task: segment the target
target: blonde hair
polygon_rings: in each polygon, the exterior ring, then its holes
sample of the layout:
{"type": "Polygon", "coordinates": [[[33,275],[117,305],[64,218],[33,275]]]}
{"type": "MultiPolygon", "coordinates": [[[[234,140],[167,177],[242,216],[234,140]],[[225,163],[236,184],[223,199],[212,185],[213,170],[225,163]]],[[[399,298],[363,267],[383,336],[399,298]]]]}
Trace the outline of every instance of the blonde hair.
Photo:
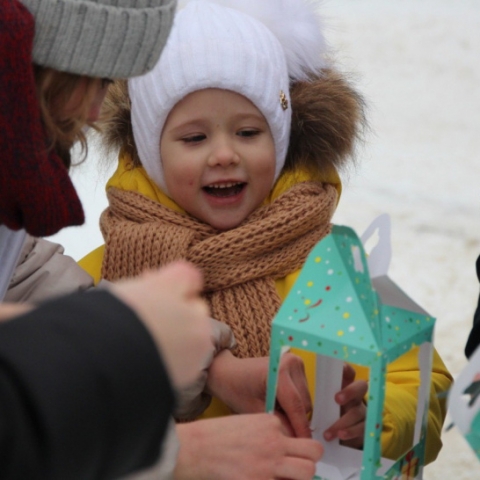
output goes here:
{"type": "Polygon", "coordinates": [[[87,145],[83,127],[87,125],[96,128],[87,121],[91,102],[95,94],[95,83],[99,79],[59,71],[35,65],[34,70],[37,93],[40,106],[41,117],[48,141],[46,147],[49,151],[54,149],[68,169],[71,165],[70,150],[74,143],[80,141],[82,152],[86,157],[87,145]],[[67,114],[65,106],[72,96],[81,81],[85,81],[85,91],[78,103],[67,114]]]}

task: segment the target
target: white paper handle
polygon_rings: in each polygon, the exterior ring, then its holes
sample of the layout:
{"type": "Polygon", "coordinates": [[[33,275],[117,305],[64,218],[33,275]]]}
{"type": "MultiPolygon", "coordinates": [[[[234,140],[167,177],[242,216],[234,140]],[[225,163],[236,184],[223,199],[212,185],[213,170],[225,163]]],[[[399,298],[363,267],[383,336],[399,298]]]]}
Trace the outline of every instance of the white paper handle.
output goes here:
{"type": "Polygon", "coordinates": [[[378,242],[369,253],[368,258],[368,266],[371,278],[386,276],[389,268],[392,255],[391,242],[391,225],[390,216],[387,214],[382,214],[373,220],[373,221],[365,231],[361,237],[361,240],[364,246],[373,236],[378,231],[378,242]]]}

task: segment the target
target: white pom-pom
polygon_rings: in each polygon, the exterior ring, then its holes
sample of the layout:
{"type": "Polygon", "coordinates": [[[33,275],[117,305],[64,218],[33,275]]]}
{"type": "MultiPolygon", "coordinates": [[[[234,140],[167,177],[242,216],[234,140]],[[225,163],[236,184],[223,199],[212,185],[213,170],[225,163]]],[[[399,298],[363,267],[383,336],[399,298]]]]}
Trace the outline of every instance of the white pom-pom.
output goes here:
{"type": "MultiPolygon", "coordinates": [[[[319,0],[203,0],[238,10],[257,19],[267,26],[278,39],[283,47],[286,56],[289,74],[291,80],[305,80],[313,73],[318,73],[327,66],[327,54],[328,48],[323,32],[323,23],[319,13],[319,0]]],[[[179,3],[184,5],[194,0],[184,0],[179,3]]]]}

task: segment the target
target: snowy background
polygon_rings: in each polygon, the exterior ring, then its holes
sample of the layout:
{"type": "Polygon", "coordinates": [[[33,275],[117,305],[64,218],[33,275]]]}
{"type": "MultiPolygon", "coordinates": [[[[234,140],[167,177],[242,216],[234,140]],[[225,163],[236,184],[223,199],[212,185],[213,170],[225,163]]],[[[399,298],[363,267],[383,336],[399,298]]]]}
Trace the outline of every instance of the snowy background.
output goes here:
{"type": "MultiPolygon", "coordinates": [[[[330,0],[324,2],[323,10],[328,26],[327,34],[343,70],[352,74],[355,84],[367,99],[370,130],[365,146],[359,151],[358,165],[344,174],[344,191],[334,222],[353,226],[360,234],[377,215],[387,211],[392,217],[393,259],[389,274],[402,288],[437,319],[435,345],[454,376],[466,363],[463,352],[479,291],[473,264],[480,253],[480,195],[478,189],[480,178],[480,0],[330,0]]],[[[92,145],[87,162],[74,170],[73,179],[81,193],[88,219],[84,227],[67,229],[53,238],[66,246],[67,253],[78,259],[103,242],[97,226],[98,216],[105,206],[103,186],[108,176],[106,161],[99,168],[100,156],[92,145]]],[[[437,461],[425,469],[426,480],[480,478],[480,465],[461,436],[454,429],[444,434],[444,447],[437,461]]]]}

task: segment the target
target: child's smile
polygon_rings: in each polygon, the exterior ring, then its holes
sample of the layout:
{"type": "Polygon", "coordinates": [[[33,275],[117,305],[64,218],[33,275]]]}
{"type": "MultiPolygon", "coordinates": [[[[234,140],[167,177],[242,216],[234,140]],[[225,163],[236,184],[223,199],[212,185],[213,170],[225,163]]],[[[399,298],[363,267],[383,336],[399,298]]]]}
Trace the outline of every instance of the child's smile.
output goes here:
{"type": "Polygon", "coordinates": [[[216,89],[207,89],[194,92],[183,99],[170,112],[162,133],[160,145],[161,157],[168,193],[174,201],[191,215],[221,230],[234,228],[244,221],[267,197],[273,185],[275,172],[275,146],[268,124],[261,112],[246,98],[231,91],[216,89]]]}
{"type": "Polygon", "coordinates": [[[233,197],[241,193],[246,185],[245,183],[241,182],[226,182],[228,183],[215,184],[203,187],[203,189],[206,193],[215,197],[224,198],[228,198],[233,197]]]}

